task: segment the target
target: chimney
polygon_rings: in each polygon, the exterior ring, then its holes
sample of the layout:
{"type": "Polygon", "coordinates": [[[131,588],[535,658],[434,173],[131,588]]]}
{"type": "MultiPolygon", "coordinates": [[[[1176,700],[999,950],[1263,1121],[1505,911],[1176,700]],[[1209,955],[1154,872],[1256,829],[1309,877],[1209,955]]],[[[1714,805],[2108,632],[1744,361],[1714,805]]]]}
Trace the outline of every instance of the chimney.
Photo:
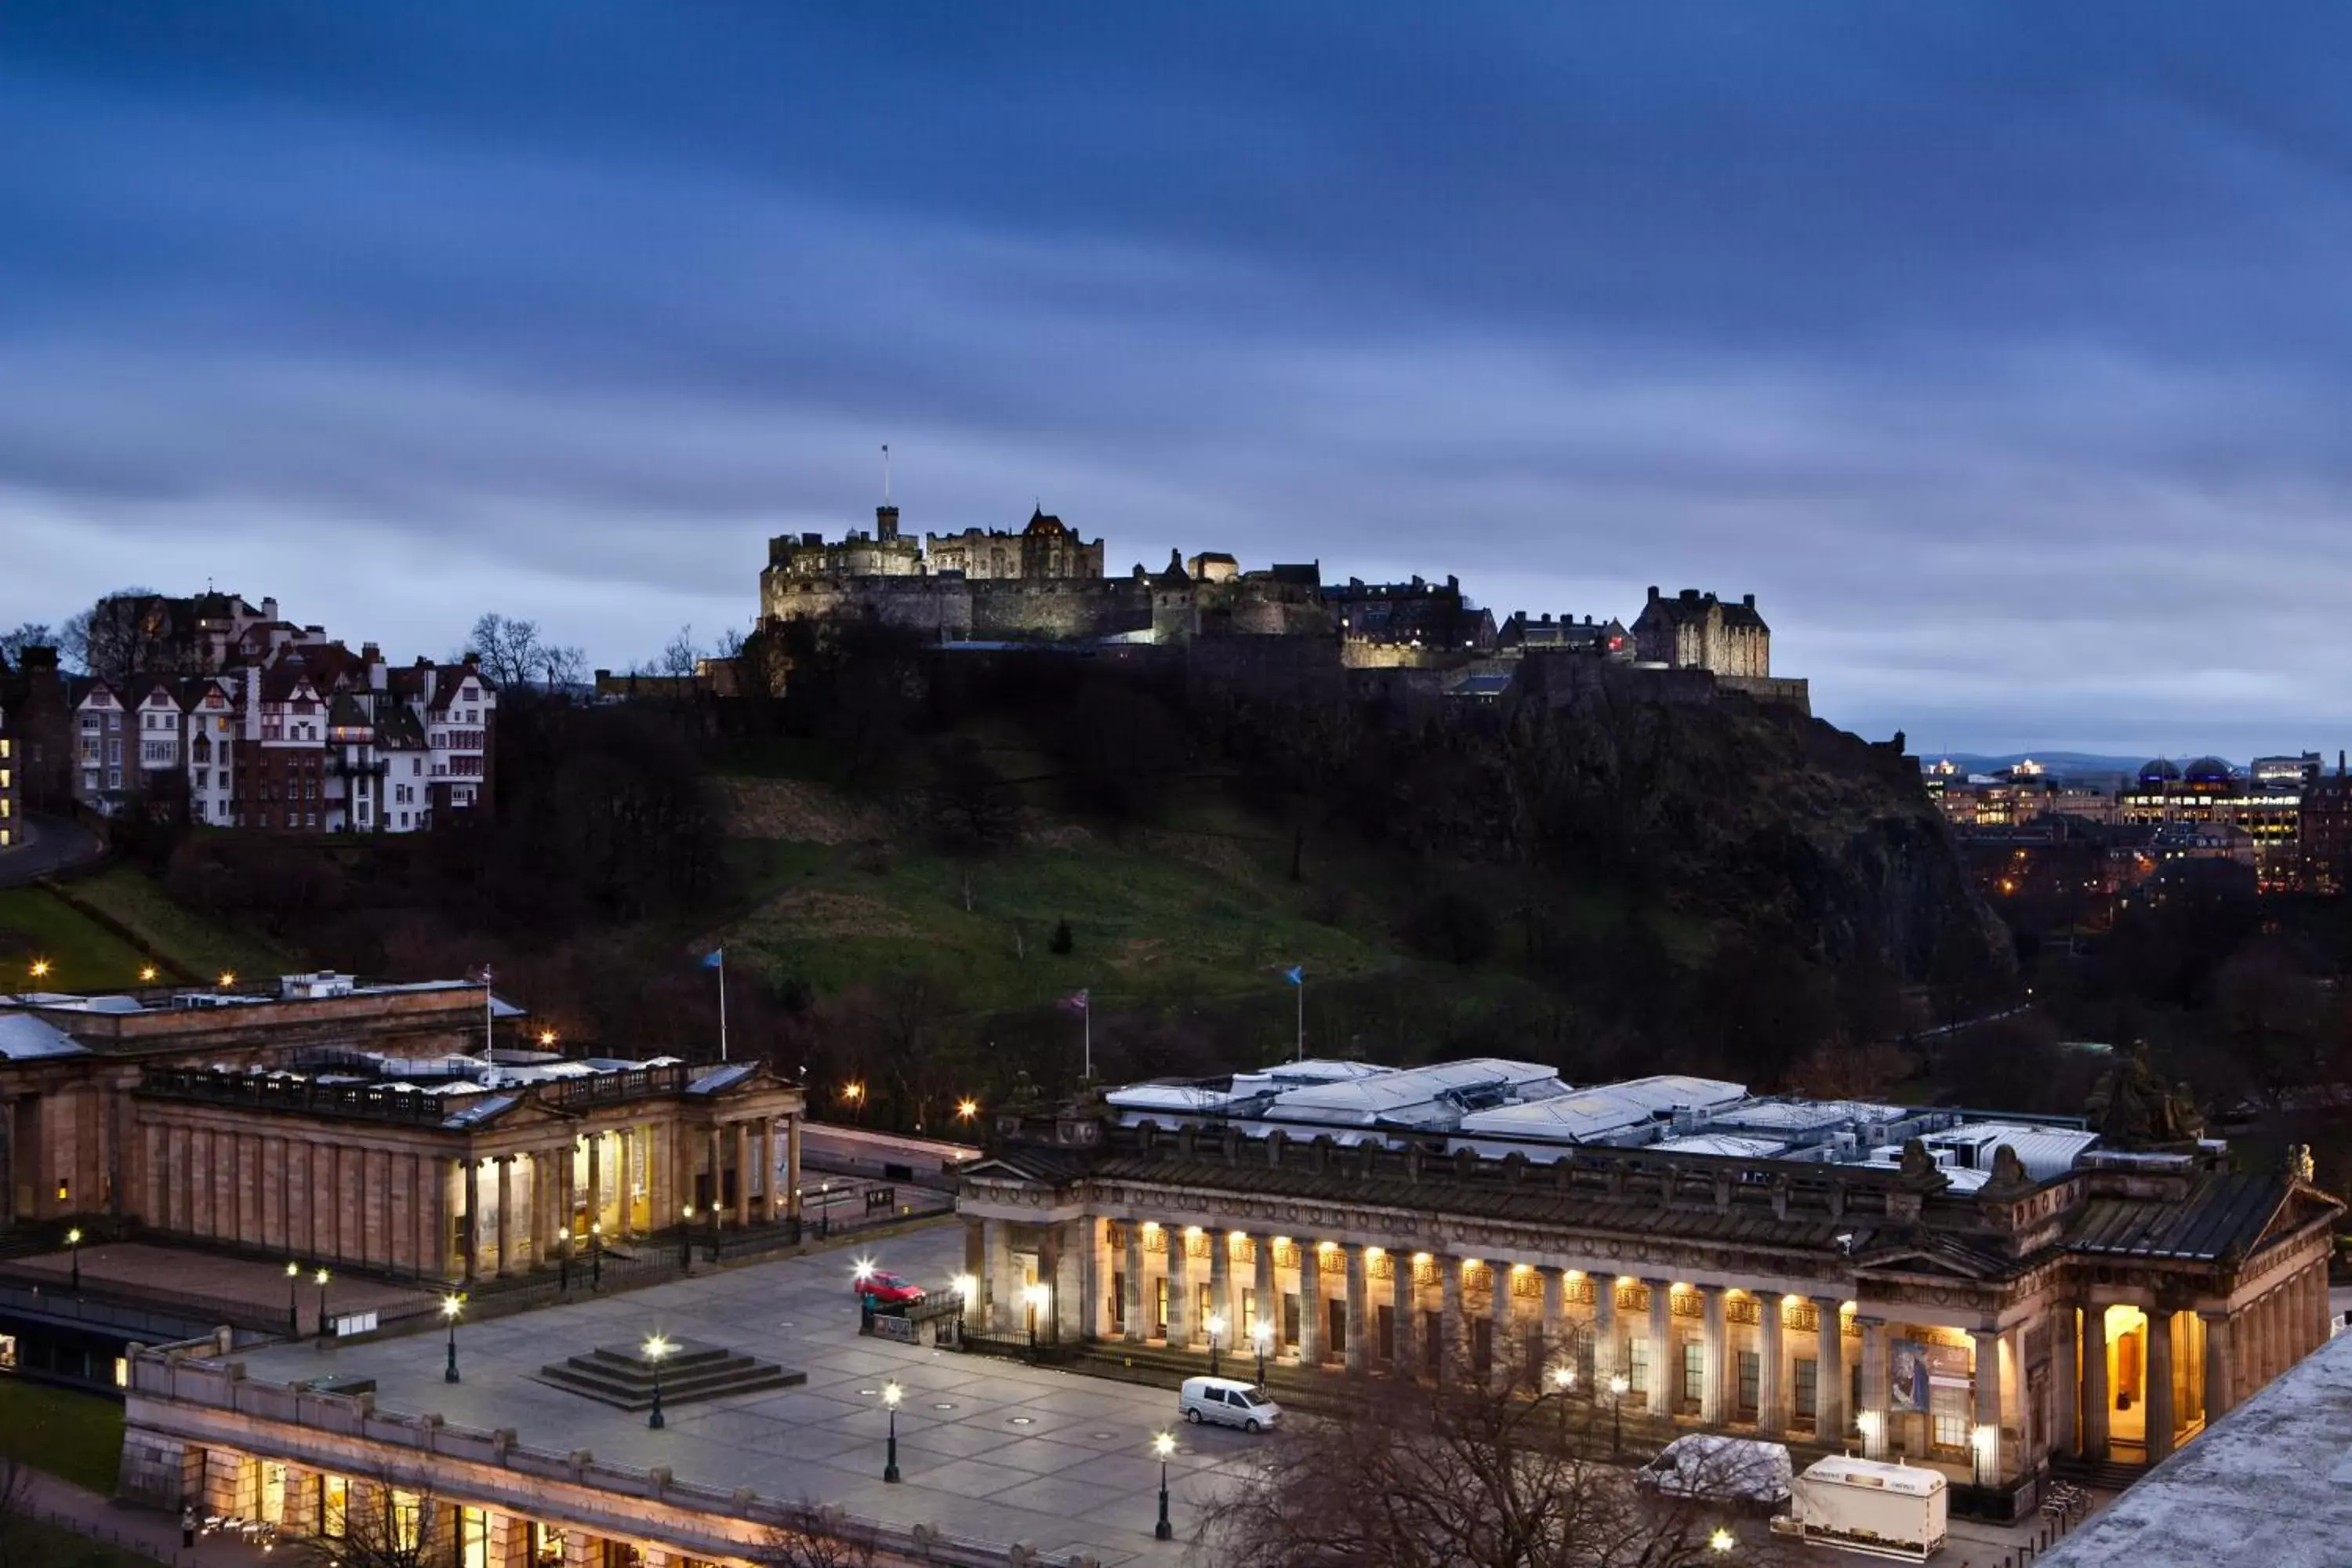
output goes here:
{"type": "Polygon", "coordinates": [[[899,510],[895,505],[884,504],[877,508],[877,539],[883,541],[896,541],[898,537],[899,510]]]}
{"type": "Polygon", "coordinates": [[[361,654],[362,661],[371,663],[381,662],[381,654],[379,645],[372,641],[367,641],[362,644],[361,654]]]}
{"type": "Polygon", "coordinates": [[[1753,609],[1755,605],[1755,595],[1752,592],[1743,595],[1742,602],[1745,607],[1753,609]]]}
{"type": "Polygon", "coordinates": [[[1660,598],[1661,595],[1659,587],[1654,584],[1647,587],[1647,600],[1652,603],[1657,602],[1660,598]]]}
{"type": "Polygon", "coordinates": [[[261,609],[262,618],[266,620],[274,621],[279,618],[278,602],[272,596],[266,596],[262,602],[261,609]]]}
{"type": "Polygon", "coordinates": [[[1687,602],[1696,602],[1699,596],[1697,589],[1692,588],[1686,588],[1680,591],[1679,599],[1687,602]]]}

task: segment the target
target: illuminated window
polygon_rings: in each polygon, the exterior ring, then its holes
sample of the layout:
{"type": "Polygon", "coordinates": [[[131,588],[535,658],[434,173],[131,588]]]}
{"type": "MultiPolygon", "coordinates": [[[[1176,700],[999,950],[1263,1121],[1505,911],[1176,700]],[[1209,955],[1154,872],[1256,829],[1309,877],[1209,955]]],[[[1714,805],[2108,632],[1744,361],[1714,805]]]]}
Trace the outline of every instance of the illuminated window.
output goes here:
{"type": "Polygon", "coordinates": [[[320,1500],[319,1534],[328,1540],[342,1540],[348,1536],[349,1484],[346,1478],[328,1475],[320,1478],[320,1500]]]}

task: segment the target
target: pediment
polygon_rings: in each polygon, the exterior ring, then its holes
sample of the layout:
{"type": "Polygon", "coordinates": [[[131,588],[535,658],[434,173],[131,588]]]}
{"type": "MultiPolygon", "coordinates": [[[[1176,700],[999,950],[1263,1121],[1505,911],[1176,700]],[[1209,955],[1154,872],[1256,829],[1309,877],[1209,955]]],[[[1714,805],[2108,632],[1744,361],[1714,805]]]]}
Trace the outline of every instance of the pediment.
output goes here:
{"type": "Polygon", "coordinates": [[[1855,1258],[1857,1273],[1883,1272],[1980,1282],[1993,1277],[1994,1271],[1967,1258],[1925,1247],[1893,1247],[1855,1258]]]}

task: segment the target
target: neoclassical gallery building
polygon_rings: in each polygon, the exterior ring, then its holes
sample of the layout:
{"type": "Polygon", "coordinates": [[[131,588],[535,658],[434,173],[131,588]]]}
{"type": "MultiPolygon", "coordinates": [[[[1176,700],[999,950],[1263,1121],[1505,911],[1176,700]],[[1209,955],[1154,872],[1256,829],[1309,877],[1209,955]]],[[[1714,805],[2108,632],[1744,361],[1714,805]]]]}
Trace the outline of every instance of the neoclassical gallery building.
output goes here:
{"type": "Polygon", "coordinates": [[[1633,1415],[1938,1467],[1998,1511],[2029,1509],[2054,1457],[2137,1465],[2158,1461],[2327,1338],[2326,1260],[2340,1205],[2295,1172],[2233,1172],[2218,1141],[2154,1151],[2108,1148],[2079,1121],[1748,1095],[1739,1084],[1672,1076],[1576,1089],[1542,1066],[1483,1059],[1402,1070],[1319,1061],[1220,1079],[1141,1083],[1053,1113],[1001,1115],[990,1155],[969,1171],[959,1205],[990,1331],[1053,1341],[1148,1343],[1244,1366],[1255,1352],[1335,1373],[1540,1379],[1633,1415]]]}

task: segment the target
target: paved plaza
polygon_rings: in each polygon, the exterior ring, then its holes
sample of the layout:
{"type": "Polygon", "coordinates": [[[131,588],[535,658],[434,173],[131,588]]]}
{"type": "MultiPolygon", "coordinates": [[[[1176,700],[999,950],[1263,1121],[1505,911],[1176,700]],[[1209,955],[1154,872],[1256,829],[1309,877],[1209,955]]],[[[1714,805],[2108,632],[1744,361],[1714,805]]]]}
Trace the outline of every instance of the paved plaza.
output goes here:
{"type": "MultiPolygon", "coordinates": [[[[1173,1393],[861,1336],[850,1281],[859,1256],[937,1290],[961,1267],[961,1229],[944,1224],[600,1299],[583,1300],[459,1328],[461,1384],[444,1382],[444,1340],[436,1332],[349,1345],[294,1342],[243,1354],[252,1378],[287,1383],[331,1373],[376,1379],[379,1405],[486,1429],[514,1427],[522,1442],[628,1466],[668,1465],[677,1479],[841,1507],[860,1519],[933,1526],[957,1537],[1036,1548],[1051,1562],[1083,1552],[1106,1563],[1184,1561],[1199,1505],[1246,1465],[1264,1438],[1176,1421],[1173,1393]],[[668,1408],[667,1428],[535,1380],[541,1366],[598,1347],[639,1342],[654,1332],[729,1347],[807,1373],[805,1386],[668,1408]],[[1160,1468],[1148,1452],[1151,1435],[1166,1428],[1179,1438],[1170,1474],[1176,1542],[1152,1540],[1160,1468]],[[903,1484],[884,1484],[886,1418],[880,1391],[893,1378],[905,1389],[898,1423],[903,1484]]],[[[2032,1530],[1957,1521],[1943,1562],[1986,1568],[2018,1552],[2032,1530]]],[[[1806,1559],[1826,1564],[1873,1560],[1813,1548],[1806,1559]]]]}
{"type": "Polygon", "coordinates": [[[336,1347],[296,1342],[243,1355],[251,1378],[285,1383],[331,1373],[375,1378],[381,1408],[431,1413],[478,1428],[514,1427],[522,1442],[629,1466],[668,1465],[678,1479],[835,1505],[860,1518],[934,1526],[954,1536],[1035,1547],[1055,1561],[1081,1552],[1107,1563],[1182,1560],[1196,1505],[1261,1439],[1176,1422],[1173,1393],[861,1336],[851,1285],[854,1259],[869,1252],[879,1265],[938,1289],[961,1267],[961,1229],[940,1224],[866,1245],[855,1244],[459,1328],[462,1384],[443,1382],[444,1343],[438,1332],[336,1347]],[[541,1365],[601,1346],[636,1342],[656,1331],[745,1352],[808,1373],[804,1387],[671,1407],[665,1428],[534,1380],[541,1365]],[[1178,1542],[1152,1540],[1160,1468],[1148,1451],[1152,1434],[1166,1428],[1180,1438],[1170,1478],[1178,1542]],[[880,1390],[892,1378],[905,1389],[898,1420],[903,1485],[884,1484],[886,1417],[880,1390]]]}

